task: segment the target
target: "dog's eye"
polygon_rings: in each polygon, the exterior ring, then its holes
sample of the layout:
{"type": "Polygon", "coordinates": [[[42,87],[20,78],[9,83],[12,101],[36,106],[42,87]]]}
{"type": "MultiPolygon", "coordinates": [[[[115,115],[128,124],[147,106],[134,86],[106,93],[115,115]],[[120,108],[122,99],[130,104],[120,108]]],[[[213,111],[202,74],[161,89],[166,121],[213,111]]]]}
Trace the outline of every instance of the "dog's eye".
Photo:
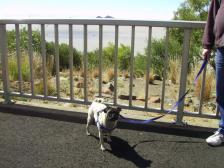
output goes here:
{"type": "Polygon", "coordinates": [[[111,117],[114,115],[111,113],[109,113],[108,116],[111,117]]]}

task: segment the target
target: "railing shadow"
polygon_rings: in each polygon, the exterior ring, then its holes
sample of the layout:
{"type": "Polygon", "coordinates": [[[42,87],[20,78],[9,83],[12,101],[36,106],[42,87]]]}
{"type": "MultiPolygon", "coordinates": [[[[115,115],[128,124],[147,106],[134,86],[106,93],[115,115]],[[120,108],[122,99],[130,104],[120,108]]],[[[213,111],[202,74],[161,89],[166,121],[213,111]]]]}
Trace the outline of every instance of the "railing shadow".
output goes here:
{"type": "MultiPolygon", "coordinates": [[[[153,132],[171,135],[175,135],[189,137],[201,138],[204,139],[211,135],[212,133],[215,129],[199,127],[189,126],[176,126],[173,124],[156,122],[148,124],[132,124],[124,122],[119,122],[118,124],[118,128],[123,129],[136,130],[138,131],[153,132]]],[[[54,110],[46,108],[30,106],[31,107],[20,105],[6,105],[0,104],[0,111],[3,112],[8,113],[12,113],[18,115],[23,115],[28,116],[45,118],[69,122],[74,122],[82,124],[86,124],[87,113],[73,112],[58,110],[54,109],[54,110]]]]}
{"type": "Polygon", "coordinates": [[[172,141],[168,140],[170,141],[162,140],[143,140],[145,141],[141,141],[137,143],[132,146],[133,149],[137,147],[138,145],[146,143],[157,142],[171,142],[185,144],[189,143],[192,144],[200,144],[205,142],[197,141],[172,141]]]}
{"type": "Polygon", "coordinates": [[[139,131],[150,132],[160,133],[164,134],[181,136],[188,137],[199,138],[204,139],[211,135],[214,130],[215,129],[210,128],[206,128],[195,126],[178,126],[174,124],[168,123],[155,122],[148,124],[132,124],[124,122],[118,124],[118,127],[122,129],[127,129],[139,131]]]}

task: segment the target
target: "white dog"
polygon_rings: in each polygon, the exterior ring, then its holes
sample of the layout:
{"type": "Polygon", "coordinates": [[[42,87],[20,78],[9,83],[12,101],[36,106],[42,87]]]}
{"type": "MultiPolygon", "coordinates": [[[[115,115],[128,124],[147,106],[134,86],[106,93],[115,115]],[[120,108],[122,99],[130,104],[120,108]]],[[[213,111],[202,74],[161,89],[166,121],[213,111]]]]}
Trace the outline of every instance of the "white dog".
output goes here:
{"type": "Polygon", "coordinates": [[[103,103],[103,99],[96,99],[91,105],[89,108],[88,113],[86,129],[86,134],[89,135],[90,135],[89,128],[90,124],[94,121],[95,121],[99,131],[100,146],[101,150],[105,151],[104,143],[103,137],[106,136],[108,142],[111,142],[111,137],[110,139],[111,133],[116,127],[121,109],[120,107],[107,106],[104,104],[103,103]]]}

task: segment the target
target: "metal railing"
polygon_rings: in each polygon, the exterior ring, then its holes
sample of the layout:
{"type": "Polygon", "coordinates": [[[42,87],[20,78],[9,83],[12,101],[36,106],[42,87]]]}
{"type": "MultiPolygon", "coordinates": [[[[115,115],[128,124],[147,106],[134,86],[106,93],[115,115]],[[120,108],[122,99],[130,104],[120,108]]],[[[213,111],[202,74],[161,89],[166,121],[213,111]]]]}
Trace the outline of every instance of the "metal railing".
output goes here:
{"type": "MultiPolygon", "coordinates": [[[[87,104],[91,103],[88,99],[87,69],[88,63],[87,53],[88,29],[88,25],[94,25],[99,27],[99,89],[99,97],[102,97],[102,70],[103,38],[103,26],[114,26],[115,30],[114,40],[115,42],[114,65],[114,84],[113,105],[119,105],[123,108],[160,113],[165,113],[170,109],[165,109],[164,105],[166,73],[162,84],[161,109],[148,107],[147,101],[149,97],[148,93],[149,89],[148,82],[149,84],[149,75],[146,75],[145,96],[145,105],[142,107],[134,106],[132,98],[133,90],[132,86],[133,82],[133,66],[135,43],[135,28],[139,26],[148,28],[148,49],[146,74],[150,74],[150,62],[152,38],[152,27],[162,27],[166,29],[165,40],[165,71],[167,70],[169,46],[168,47],[169,35],[169,28],[180,28],[184,30],[182,57],[180,81],[179,96],[180,97],[185,93],[188,68],[188,61],[190,45],[191,32],[195,29],[203,29],[206,22],[182,21],[151,21],[129,20],[112,20],[90,19],[92,20],[84,19],[52,20],[45,19],[41,20],[0,20],[0,52],[2,67],[3,92],[1,92],[4,96],[5,102],[10,102],[11,97],[14,96],[25,97],[35,99],[55,100],[55,101],[87,104]],[[117,94],[118,64],[117,60],[119,43],[119,26],[127,26],[131,27],[131,47],[130,66],[129,99],[128,105],[122,105],[117,103],[117,94]],[[73,77],[73,27],[77,25],[82,25],[83,27],[84,46],[83,53],[84,88],[84,96],[83,100],[74,99],[74,92],[73,88],[74,84],[73,77]],[[70,52],[69,50],[70,94],[70,98],[62,98],[60,95],[59,54],[59,49],[58,26],[61,25],[68,25],[69,42],[70,52]],[[56,97],[47,95],[47,81],[46,60],[45,25],[54,25],[56,68],[56,97]],[[41,29],[41,49],[42,61],[43,75],[44,95],[36,95],[34,91],[33,59],[32,38],[32,25],[40,25],[41,29]],[[18,68],[19,92],[14,92],[10,91],[9,81],[7,39],[7,34],[6,25],[15,25],[16,35],[16,48],[18,68]],[[20,43],[19,36],[19,25],[28,25],[28,35],[29,39],[28,44],[28,50],[30,69],[30,81],[31,93],[29,94],[23,93],[21,85],[22,78],[21,71],[21,55],[19,47],[20,43]]],[[[177,115],[177,123],[181,123],[184,115],[210,118],[219,118],[218,112],[214,115],[207,114],[203,114],[201,110],[202,108],[202,99],[200,99],[199,113],[191,112],[184,112],[184,101],[179,105],[177,111],[173,111],[171,114],[177,115]]],[[[204,72],[203,79],[203,85],[205,84],[204,79],[205,81],[206,72],[204,72]]]]}

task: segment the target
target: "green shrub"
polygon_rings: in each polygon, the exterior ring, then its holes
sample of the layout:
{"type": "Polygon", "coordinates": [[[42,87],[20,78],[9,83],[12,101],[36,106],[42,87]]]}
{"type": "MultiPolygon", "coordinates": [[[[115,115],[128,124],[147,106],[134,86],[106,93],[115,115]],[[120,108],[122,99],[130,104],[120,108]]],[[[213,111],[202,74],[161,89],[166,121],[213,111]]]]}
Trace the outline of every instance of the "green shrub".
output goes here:
{"type": "Polygon", "coordinates": [[[103,59],[102,57],[103,61],[103,66],[106,68],[108,68],[114,65],[114,59],[115,49],[115,45],[111,43],[109,43],[107,47],[103,48],[103,59]]]}
{"type": "MultiPolygon", "coordinates": [[[[150,67],[153,71],[155,73],[161,76],[163,76],[164,67],[165,63],[165,44],[164,39],[154,40],[156,39],[152,40],[151,48],[150,63],[150,67]]],[[[177,59],[181,58],[182,54],[182,48],[180,44],[176,41],[171,38],[169,39],[168,48],[168,59],[177,59]]],[[[145,52],[145,58],[148,54],[148,51],[146,47],[145,52]]],[[[145,62],[146,64],[146,61],[145,62]]],[[[169,67],[168,68],[169,70],[169,67]]]]}
{"type": "MultiPolygon", "coordinates": [[[[59,45],[59,55],[60,69],[68,69],[69,67],[69,49],[70,51],[69,45],[63,43],[59,45]]],[[[81,54],[76,51],[76,49],[73,49],[73,64],[75,68],[80,68],[81,66],[81,54]]]]}
{"type": "Polygon", "coordinates": [[[134,60],[134,67],[135,75],[139,77],[140,77],[144,76],[146,68],[147,61],[147,57],[145,55],[141,54],[138,53],[134,60]]]}
{"type": "Polygon", "coordinates": [[[9,58],[8,62],[9,66],[8,64],[9,70],[9,79],[13,81],[17,81],[18,79],[18,69],[16,57],[12,56],[10,57],[9,58]]]}
{"type": "MultiPolygon", "coordinates": [[[[70,56],[69,55],[70,48],[68,44],[63,43],[59,45],[59,66],[60,70],[64,69],[68,69],[69,67],[70,56]]],[[[47,42],[46,45],[46,52],[47,60],[48,62],[53,55],[54,61],[54,65],[52,71],[52,75],[54,75],[56,70],[55,68],[56,68],[55,64],[56,62],[55,57],[56,59],[55,52],[55,43],[53,42],[47,42]]],[[[73,49],[73,66],[78,69],[81,67],[81,55],[74,47],[73,49]]]]}
{"type": "Polygon", "coordinates": [[[92,69],[91,70],[98,67],[99,65],[99,61],[98,50],[94,50],[96,51],[88,52],[87,56],[88,58],[88,68],[92,69]]]}
{"type": "MultiPolygon", "coordinates": [[[[28,32],[26,28],[25,27],[21,29],[20,30],[20,49],[23,51],[28,50],[28,40],[29,42],[28,32]]],[[[39,31],[32,31],[32,43],[33,51],[40,52],[41,50],[41,35],[39,31]]],[[[7,39],[9,52],[17,50],[16,49],[16,34],[15,30],[9,30],[11,31],[7,31],[7,39]]]]}
{"type": "Polygon", "coordinates": [[[122,44],[121,45],[118,50],[118,66],[120,70],[128,70],[130,66],[131,50],[129,46],[126,46],[122,44]]]}
{"type": "MultiPolygon", "coordinates": [[[[121,70],[128,70],[130,65],[130,61],[131,51],[129,46],[126,46],[122,44],[121,45],[118,49],[118,68],[121,70]]],[[[114,64],[115,44],[109,43],[108,46],[103,49],[102,57],[103,65],[104,68],[109,68],[113,66],[114,64]]],[[[98,49],[93,51],[87,54],[88,58],[88,62],[89,68],[94,68],[98,67],[99,63],[99,51],[98,49]]]]}
{"type": "MultiPolygon", "coordinates": [[[[165,56],[165,50],[164,41],[162,40],[153,40],[152,42],[151,55],[151,59],[150,57],[151,63],[149,64],[151,64],[150,68],[152,68],[153,72],[161,76],[162,76],[163,72],[165,56]]],[[[147,51],[146,52],[147,54],[147,51]]]]}
{"type": "MultiPolygon", "coordinates": [[[[17,81],[19,77],[18,72],[17,60],[15,56],[10,56],[8,61],[9,71],[9,76],[10,80],[15,81],[17,81]]],[[[30,75],[29,60],[27,56],[22,56],[21,59],[21,66],[22,80],[26,82],[30,81],[30,75]]]]}
{"type": "MultiPolygon", "coordinates": [[[[70,49],[68,44],[60,44],[59,47],[59,51],[60,69],[70,68],[69,67],[69,51],[70,49]]],[[[9,53],[14,53],[16,50],[16,34],[15,30],[9,30],[11,31],[7,31],[7,38],[9,53]]],[[[32,43],[33,51],[39,53],[41,53],[41,33],[38,31],[32,31],[32,43]]],[[[28,32],[26,28],[24,27],[25,28],[20,29],[20,49],[22,52],[28,50],[28,40],[29,42],[28,32]]],[[[81,66],[81,55],[74,47],[73,49],[73,57],[74,67],[76,68],[80,68],[81,66]]],[[[46,42],[46,50],[47,62],[49,57],[49,56],[54,55],[55,57],[55,43],[53,42],[46,42]]]]}

